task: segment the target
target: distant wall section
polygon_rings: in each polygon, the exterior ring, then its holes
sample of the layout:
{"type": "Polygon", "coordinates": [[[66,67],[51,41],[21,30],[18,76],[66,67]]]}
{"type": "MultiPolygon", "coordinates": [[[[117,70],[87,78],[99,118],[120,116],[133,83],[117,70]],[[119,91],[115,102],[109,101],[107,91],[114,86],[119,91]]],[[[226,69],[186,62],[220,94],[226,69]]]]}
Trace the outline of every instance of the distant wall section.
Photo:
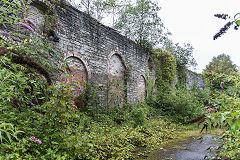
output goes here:
{"type": "Polygon", "coordinates": [[[187,89],[191,89],[194,85],[197,89],[199,89],[203,90],[205,88],[205,84],[203,78],[196,73],[193,72],[189,70],[187,70],[187,85],[186,83],[187,89]]]}

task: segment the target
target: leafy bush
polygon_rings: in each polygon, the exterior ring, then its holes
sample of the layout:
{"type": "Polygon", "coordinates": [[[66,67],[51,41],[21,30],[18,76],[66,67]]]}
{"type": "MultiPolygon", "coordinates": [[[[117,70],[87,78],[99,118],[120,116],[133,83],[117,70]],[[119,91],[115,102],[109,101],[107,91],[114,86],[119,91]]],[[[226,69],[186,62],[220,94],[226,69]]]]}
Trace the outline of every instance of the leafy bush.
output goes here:
{"type": "Polygon", "coordinates": [[[234,72],[233,74],[229,75],[223,73],[207,72],[208,73],[204,73],[204,76],[206,80],[207,84],[208,87],[212,90],[225,90],[232,86],[235,86],[238,81],[239,83],[239,77],[238,73],[234,72]],[[221,84],[222,82],[222,86],[221,84]]]}
{"type": "Polygon", "coordinates": [[[199,100],[190,93],[192,92],[190,92],[185,89],[180,89],[182,90],[170,90],[169,92],[165,92],[159,93],[160,97],[159,95],[157,101],[157,106],[160,110],[161,109],[162,114],[165,115],[169,116],[175,119],[175,120],[183,123],[190,119],[199,115],[202,111],[203,105],[202,103],[198,101],[199,100]]]}
{"type": "Polygon", "coordinates": [[[240,137],[240,133],[239,108],[240,101],[239,94],[240,96],[239,87],[239,73],[235,72],[227,73],[228,74],[209,72],[205,72],[205,77],[207,81],[210,90],[211,100],[212,106],[218,111],[215,113],[213,113],[207,116],[209,124],[211,123],[215,126],[220,126],[225,128],[226,130],[221,136],[221,147],[220,151],[215,156],[215,158],[224,157],[228,159],[240,159],[239,149],[240,141],[239,142],[240,137]]]}
{"type": "Polygon", "coordinates": [[[156,83],[158,85],[162,85],[163,83],[163,82],[168,84],[169,85],[173,85],[176,79],[176,61],[172,54],[166,51],[160,50],[162,49],[158,49],[154,51],[154,58],[156,65],[156,74],[157,78],[156,83]]]}
{"type": "Polygon", "coordinates": [[[131,114],[131,116],[134,122],[134,126],[136,127],[137,126],[142,126],[144,123],[148,115],[149,115],[147,107],[145,103],[139,103],[135,106],[134,106],[130,114],[131,114]]]}
{"type": "Polygon", "coordinates": [[[18,139],[18,135],[23,132],[16,129],[18,128],[16,128],[10,123],[1,122],[0,127],[0,143],[7,143],[11,144],[13,141],[17,141],[18,139]]]}

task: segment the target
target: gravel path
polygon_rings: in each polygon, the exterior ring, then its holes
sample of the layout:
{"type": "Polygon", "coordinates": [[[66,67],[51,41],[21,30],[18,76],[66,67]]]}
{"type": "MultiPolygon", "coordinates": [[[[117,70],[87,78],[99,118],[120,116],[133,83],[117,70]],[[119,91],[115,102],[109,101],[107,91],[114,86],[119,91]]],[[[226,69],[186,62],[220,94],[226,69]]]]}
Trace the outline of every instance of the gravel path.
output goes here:
{"type": "Polygon", "coordinates": [[[213,135],[207,134],[206,134],[200,139],[192,139],[188,141],[182,142],[179,143],[179,149],[165,148],[167,149],[161,148],[160,151],[153,154],[149,157],[149,159],[154,160],[200,160],[209,159],[205,156],[212,154],[214,154],[214,150],[210,152],[210,147],[216,147],[220,145],[212,139],[213,135]]]}

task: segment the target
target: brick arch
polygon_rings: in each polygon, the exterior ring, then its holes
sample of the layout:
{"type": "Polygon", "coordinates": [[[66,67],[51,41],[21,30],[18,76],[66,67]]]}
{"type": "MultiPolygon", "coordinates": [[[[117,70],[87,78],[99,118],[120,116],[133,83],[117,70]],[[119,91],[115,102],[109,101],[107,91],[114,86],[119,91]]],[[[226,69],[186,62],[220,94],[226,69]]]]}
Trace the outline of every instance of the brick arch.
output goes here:
{"type": "Polygon", "coordinates": [[[126,68],[126,62],[125,58],[122,54],[122,53],[117,50],[116,50],[112,52],[108,55],[108,63],[107,61],[108,65],[107,63],[108,69],[108,74],[109,76],[110,66],[110,61],[113,55],[119,56],[126,70],[127,66],[126,68]]]}
{"type": "Polygon", "coordinates": [[[63,55],[64,60],[65,60],[69,57],[75,57],[81,61],[83,63],[87,73],[87,79],[90,80],[91,78],[91,73],[90,68],[87,61],[80,53],[71,51],[69,51],[63,55]]]}
{"type": "Polygon", "coordinates": [[[125,74],[126,69],[125,60],[123,56],[120,52],[117,51],[111,52],[108,57],[108,78],[109,82],[108,99],[108,103],[109,107],[113,107],[118,106],[122,108],[123,106],[123,102],[125,101],[126,97],[126,83],[125,74]]]}
{"type": "Polygon", "coordinates": [[[69,83],[75,81],[79,82],[78,83],[76,88],[75,89],[74,95],[78,95],[81,94],[85,87],[86,82],[88,82],[91,76],[87,62],[79,53],[68,52],[65,56],[64,58],[67,63],[68,61],[68,67],[66,71],[61,75],[60,80],[61,82],[65,83],[69,83]],[[66,76],[66,74],[68,74],[71,76],[66,76]]]}
{"type": "Polygon", "coordinates": [[[137,83],[137,95],[138,101],[139,101],[143,102],[145,99],[147,95],[147,89],[146,91],[147,87],[146,79],[144,75],[145,74],[141,74],[138,76],[137,83]]]}

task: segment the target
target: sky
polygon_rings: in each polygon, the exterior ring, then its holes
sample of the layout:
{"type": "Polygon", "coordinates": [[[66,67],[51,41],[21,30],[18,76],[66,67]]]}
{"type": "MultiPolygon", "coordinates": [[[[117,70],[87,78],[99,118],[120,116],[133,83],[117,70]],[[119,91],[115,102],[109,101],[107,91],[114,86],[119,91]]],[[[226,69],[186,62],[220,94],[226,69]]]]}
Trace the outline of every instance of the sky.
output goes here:
{"type": "Polygon", "coordinates": [[[173,35],[169,37],[176,43],[189,43],[194,47],[193,56],[198,64],[195,71],[199,73],[204,69],[207,64],[211,61],[213,57],[223,53],[230,55],[232,61],[240,67],[240,29],[235,31],[233,26],[224,34],[216,40],[213,40],[213,36],[228,22],[224,20],[213,16],[218,13],[224,13],[234,17],[235,14],[240,12],[240,0],[158,0],[158,3],[161,8],[159,14],[164,24],[173,35]]]}
{"type": "MultiPolygon", "coordinates": [[[[159,15],[163,22],[165,26],[172,34],[170,37],[174,43],[179,43],[183,46],[184,43],[188,43],[192,45],[194,49],[193,56],[198,64],[195,70],[191,67],[190,69],[200,74],[207,64],[211,61],[213,57],[218,55],[224,53],[230,56],[234,64],[240,66],[240,29],[235,31],[233,26],[223,35],[216,40],[213,40],[213,37],[228,21],[214,17],[214,14],[228,14],[233,18],[235,14],[240,12],[240,0],[155,0],[161,8],[159,15]]],[[[78,2],[80,0],[74,0],[78,2]]]]}

